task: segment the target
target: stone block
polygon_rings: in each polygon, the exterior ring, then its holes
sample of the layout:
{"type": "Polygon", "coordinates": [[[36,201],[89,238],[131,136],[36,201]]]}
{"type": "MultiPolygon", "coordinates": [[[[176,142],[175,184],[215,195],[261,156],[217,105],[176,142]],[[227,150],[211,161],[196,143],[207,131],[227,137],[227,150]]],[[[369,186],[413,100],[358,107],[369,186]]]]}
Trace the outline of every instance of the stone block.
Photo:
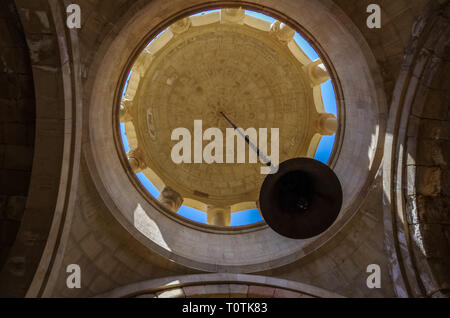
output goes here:
{"type": "Polygon", "coordinates": [[[203,285],[199,285],[197,286],[189,286],[183,287],[184,295],[185,293],[186,298],[192,298],[204,296],[206,293],[205,286],[203,285]]]}
{"type": "Polygon", "coordinates": [[[441,192],[442,187],[441,180],[442,172],[440,168],[434,167],[417,167],[416,174],[417,192],[425,196],[438,196],[441,192]]]}
{"type": "Polygon", "coordinates": [[[314,298],[314,297],[304,294],[297,292],[292,291],[284,289],[281,289],[277,288],[276,290],[275,288],[274,298],[314,298]]]}
{"type": "Polygon", "coordinates": [[[113,289],[116,285],[109,279],[106,276],[102,275],[98,275],[94,280],[89,286],[89,290],[95,295],[100,294],[109,290],[113,289]]]}
{"type": "Polygon", "coordinates": [[[103,249],[103,246],[97,241],[95,237],[91,234],[82,240],[80,244],[81,248],[90,259],[93,260],[97,257],[96,256],[100,254],[103,249]]]}
{"type": "Polygon", "coordinates": [[[233,298],[243,298],[247,297],[248,293],[248,289],[249,287],[248,285],[240,284],[230,284],[229,287],[230,293],[230,297],[233,298]]]}
{"type": "Polygon", "coordinates": [[[447,259],[435,258],[428,259],[428,261],[435,281],[437,285],[436,287],[442,290],[449,290],[450,288],[450,261],[447,259]]]}
{"type": "Polygon", "coordinates": [[[204,286],[205,290],[205,297],[216,298],[229,298],[229,285],[227,284],[213,284],[211,285],[206,285],[204,286]]]}
{"type": "Polygon", "coordinates": [[[275,290],[276,289],[272,287],[262,286],[250,285],[248,291],[248,297],[251,298],[270,298],[274,297],[275,290]]]}
{"type": "Polygon", "coordinates": [[[445,151],[445,146],[448,146],[446,142],[441,140],[423,139],[417,142],[417,151],[415,155],[415,162],[412,162],[412,164],[427,166],[447,165],[446,158],[444,155],[445,151]]]}
{"type": "Polygon", "coordinates": [[[449,244],[448,244],[443,226],[439,224],[420,224],[418,225],[410,225],[410,232],[413,236],[414,242],[418,247],[422,253],[424,257],[431,258],[444,258],[448,257],[449,244]]]}
{"type": "Polygon", "coordinates": [[[97,258],[96,257],[95,264],[99,271],[103,272],[107,275],[109,275],[114,272],[114,271],[119,264],[119,262],[108,253],[104,252],[105,253],[101,253],[97,258]]]}
{"type": "Polygon", "coordinates": [[[424,138],[433,139],[438,140],[436,139],[450,140],[450,122],[446,121],[438,120],[434,120],[422,119],[420,123],[420,138],[424,138]]]}
{"type": "Polygon", "coordinates": [[[433,197],[420,195],[418,196],[407,196],[408,222],[410,224],[427,223],[450,224],[450,197],[441,196],[433,197]]]}

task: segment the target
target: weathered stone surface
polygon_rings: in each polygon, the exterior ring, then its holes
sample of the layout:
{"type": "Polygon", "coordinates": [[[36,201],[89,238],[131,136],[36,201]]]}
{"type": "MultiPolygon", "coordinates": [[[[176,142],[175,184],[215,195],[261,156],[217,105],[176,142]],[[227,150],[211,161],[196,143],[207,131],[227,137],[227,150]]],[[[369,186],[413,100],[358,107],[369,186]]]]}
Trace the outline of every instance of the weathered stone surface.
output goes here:
{"type": "Polygon", "coordinates": [[[437,196],[441,194],[442,186],[442,169],[435,167],[417,167],[416,182],[417,192],[423,195],[428,196],[437,196]]]}
{"type": "MultiPolygon", "coordinates": [[[[201,165],[192,157],[192,163],[173,163],[170,150],[177,142],[171,138],[173,132],[180,127],[188,129],[194,139],[194,120],[202,120],[204,129],[218,127],[224,136],[229,125],[221,115],[222,111],[244,129],[254,127],[271,129],[279,128],[281,142],[280,162],[297,156],[312,156],[317,145],[312,142],[319,115],[316,109],[320,108],[313,96],[311,80],[302,69],[302,65],[285,44],[293,38],[295,31],[286,25],[275,22],[272,31],[274,38],[267,32],[241,24],[245,15],[245,9],[223,9],[221,13],[222,23],[208,23],[208,14],[195,17],[196,21],[207,21],[199,27],[190,25],[191,18],[179,21],[151,42],[150,46],[143,50],[132,69],[132,73],[126,89],[125,98],[133,100],[132,125],[126,125],[127,134],[136,135],[141,156],[127,154],[134,172],[142,171],[145,164],[153,173],[147,176],[151,182],[154,173],[166,186],[179,193],[181,197],[195,200],[202,204],[224,207],[257,200],[260,185],[264,178],[256,165],[247,159],[238,165],[214,163],[201,165]],[[154,51],[157,47],[158,51],[147,65],[141,62],[147,51],[154,51]],[[176,36],[167,41],[166,31],[175,30],[176,36]],[[135,77],[138,71],[141,76],[135,77]]],[[[319,132],[328,135],[335,134],[338,124],[336,118],[330,116],[318,124],[319,132]]],[[[311,72],[318,81],[331,78],[320,59],[311,72]]],[[[221,145],[223,163],[229,150],[224,139],[221,145]]],[[[122,120],[126,122],[130,118],[124,114],[122,120]]],[[[270,137],[266,153],[271,149],[270,137]]],[[[238,146],[232,146],[235,153],[238,146]]]]}
{"type": "Polygon", "coordinates": [[[450,224],[450,197],[443,196],[433,197],[420,195],[416,197],[412,196],[408,197],[408,209],[410,218],[408,220],[409,224],[427,223],[450,224]]]}
{"type": "MultiPolygon", "coordinates": [[[[80,201],[77,207],[81,212],[74,219],[72,232],[65,255],[64,263],[78,262],[88,270],[84,278],[89,288],[78,291],[68,291],[64,284],[65,273],[61,273],[54,295],[75,296],[91,295],[119,285],[150,278],[168,276],[171,271],[190,272],[189,268],[167,261],[167,264],[135,240],[112,218],[90,182],[85,182],[78,188],[80,201]]],[[[367,202],[367,208],[360,211],[361,217],[356,216],[342,234],[335,238],[305,262],[312,262],[311,266],[286,268],[275,271],[273,275],[286,276],[293,280],[306,281],[338,290],[349,296],[368,296],[391,295],[389,278],[383,275],[382,291],[368,291],[364,284],[366,276],[364,267],[370,262],[380,262],[383,272],[387,272],[382,242],[383,224],[379,216],[381,196],[371,196],[367,202]]],[[[5,154],[10,144],[21,147],[34,144],[29,132],[33,132],[33,117],[26,107],[34,108],[32,96],[26,91],[20,91],[10,83],[15,82],[25,86],[31,84],[30,77],[23,76],[27,68],[21,63],[23,52],[15,54],[9,50],[3,50],[0,67],[7,76],[0,76],[0,83],[6,88],[0,93],[9,100],[2,102],[0,112],[0,189],[5,189],[1,196],[26,196],[29,177],[27,170],[11,170],[11,167],[29,169],[31,164],[22,155],[27,151],[5,154]],[[12,72],[21,73],[15,78],[10,76],[12,72]],[[23,126],[31,129],[24,134],[23,126]]],[[[337,12],[348,15],[364,38],[360,38],[361,44],[367,41],[371,50],[365,53],[370,56],[374,55],[381,69],[382,77],[380,81],[390,99],[406,43],[409,39],[411,26],[426,1],[388,1],[383,4],[383,30],[368,30],[362,15],[365,11],[366,3],[355,0],[343,0],[335,3],[343,9],[329,6],[337,12]]],[[[121,28],[116,22],[136,1],[117,0],[112,6],[111,1],[80,0],[83,12],[88,12],[83,18],[83,28],[79,31],[82,59],[86,67],[84,78],[90,80],[95,73],[92,62],[107,34],[116,33],[121,28]]],[[[420,199],[416,218],[422,222],[446,222],[442,210],[446,209],[446,201],[438,202],[449,190],[446,145],[433,142],[431,147],[425,148],[418,159],[430,172],[419,172],[417,176],[424,180],[419,193],[429,195],[420,199]],[[434,146],[442,147],[438,151],[434,146]]],[[[435,105],[423,116],[434,121],[423,122],[424,137],[432,141],[448,139],[448,124],[434,124],[444,118],[445,112],[438,97],[432,95],[429,101],[435,105]]],[[[367,150],[362,146],[371,142],[370,138],[363,140],[361,132],[355,134],[349,129],[347,141],[362,151],[346,158],[352,163],[344,172],[348,176],[352,176],[355,165],[361,165],[366,173],[373,159],[367,157],[367,150]]],[[[33,60],[46,66],[59,62],[56,58],[56,42],[31,38],[29,43],[33,60]]],[[[47,15],[38,12],[31,12],[27,25],[38,33],[50,32],[47,15]]],[[[11,259],[9,270],[17,275],[22,275],[25,261],[19,257],[11,259]]],[[[0,28],[0,43],[12,38],[17,30],[11,30],[3,24],[0,28]]],[[[448,240],[448,230],[443,226],[440,237],[431,237],[425,245],[441,240],[448,240]]],[[[440,77],[430,84],[444,90],[449,84],[445,76],[440,77]]],[[[49,106],[48,116],[58,111],[59,102],[55,99],[49,106]]],[[[20,218],[20,203],[9,214],[17,222],[20,218]]],[[[0,18],[8,17],[8,9],[4,10],[6,1],[0,2],[0,18]]],[[[445,267],[438,261],[436,267],[441,270],[441,281],[449,281],[448,277],[443,274],[445,267]]],[[[443,257],[442,253],[430,246],[430,253],[436,257],[443,257]]],[[[358,117],[351,117],[349,127],[358,123],[358,117]]],[[[423,230],[431,235],[440,232],[433,228],[423,230]]],[[[360,118],[367,116],[362,105],[360,118]]],[[[354,192],[359,194],[360,187],[354,187],[354,192]]],[[[351,104],[351,97],[345,96],[347,102],[351,104]]],[[[171,233],[164,233],[167,239],[171,237],[171,233]]],[[[443,70],[448,73],[448,66],[444,65],[443,70]]],[[[43,178],[43,186],[50,186],[43,178]]],[[[0,258],[4,258],[5,253],[2,249],[0,258]]],[[[2,217],[8,214],[3,208],[2,217]]],[[[352,182],[359,184],[356,176],[352,182]]],[[[32,1],[33,5],[42,1],[32,1]]],[[[83,173],[89,175],[88,168],[83,173]]],[[[443,283],[441,288],[449,288],[443,283]]],[[[145,1],[138,4],[143,7],[145,1]]],[[[86,83],[87,90],[91,82],[86,83]]],[[[371,101],[371,108],[376,103],[371,101]]],[[[7,234],[5,241],[10,241],[7,234]]],[[[31,231],[29,238],[34,237],[31,231]]],[[[332,39],[326,43],[333,43],[332,39]]]]}
{"type": "Polygon", "coordinates": [[[0,266],[0,271],[5,263],[9,264],[11,270],[14,275],[22,276],[25,265],[13,265],[18,263],[11,259],[8,260],[10,250],[15,240],[25,208],[28,193],[34,149],[35,122],[35,113],[33,79],[30,65],[29,56],[21,24],[12,0],[1,1],[0,10],[0,122],[0,266]]]}
{"type": "Polygon", "coordinates": [[[275,288],[274,298],[314,298],[311,296],[307,295],[296,292],[281,289],[277,288],[276,290],[275,288]]]}
{"type": "Polygon", "coordinates": [[[273,297],[275,292],[275,288],[264,286],[260,286],[250,285],[248,291],[248,297],[251,298],[271,298],[273,297]]]}

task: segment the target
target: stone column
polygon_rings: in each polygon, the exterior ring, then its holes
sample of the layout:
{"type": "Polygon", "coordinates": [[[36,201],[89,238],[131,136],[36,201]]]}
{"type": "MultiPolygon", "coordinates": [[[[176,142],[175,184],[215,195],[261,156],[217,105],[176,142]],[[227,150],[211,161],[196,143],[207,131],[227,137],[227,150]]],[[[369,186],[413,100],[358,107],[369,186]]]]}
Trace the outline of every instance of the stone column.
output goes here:
{"type": "Polygon", "coordinates": [[[158,196],[158,201],[163,205],[175,213],[178,211],[181,206],[183,202],[183,197],[177,192],[171,188],[169,187],[164,187],[164,188],[159,197],[158,196]]]}
{"type": "Polygon", "coordinates": [[[336,133],[338,126],[338,124],[337,119],[335,115],[330,113],[323,113],[319,115],[319,118],[316,127],[317,132],[322,135],[332,135],[336,133]]]}
{"type": "Polygon", "coordinates": [[[314,85],[319,85],[329,80],[330,78],[329,74],[326,68],[320,59],[318,59],[307,66],[307,72],[309,77],[311,81],[314,85]]]}
{"type": "Polygon", "coordinates": [[[132,71],[141,78],[144,76],[151,64],[154,58],[154,57],[148,50],[144,49],[140,55],[138,57],[135,62],[133,66],[132,71]]]}
{"type": "Polygon", "coordinates": [[[221,23],[231,23],[242,24],[244,23],[245,15],[245,10],[242,8],[227,8],[221,10],[221,23]]]}
{"type": "Polygon", "coordinates": [[[185,18],[176,22],[169,27],[171,31],[174,35],[177,35],[185,32],[190,28],[192,23],[189,17],[187,18],[185,18]]]}
{"type": "Polygon", "coordinates": [[[207,211],[207,224],[217,226],[230,226],[231,220],[231,211],[230,207],[225,207],[227,208],[212,206],[208,206],[207,211]]]}
{"type": "Polygon", "coordinates": [[[124,123],[132,121],[132,116],[131,112],[132,102],[128,100],[122,100],[120,104],[120,109],[119,118],[120,122],[124,123]]]}
{"type": "Polygon", "coordinates": [[[270,33],[276,36],[280,41],[288,43],[289,42],[294,39],[295,33],[295,31],[287,25],[279,21],[275,21],[271,26],[270,33]]]}
{"type": "Polygon", "coordinates": [[[142,172],[143,170],[147,168],[147,166],[143,157],[143,155],[139,148],[136,148],[127,153],[127,157],[130,165],[133,171],[136,173],[142,172]]]}

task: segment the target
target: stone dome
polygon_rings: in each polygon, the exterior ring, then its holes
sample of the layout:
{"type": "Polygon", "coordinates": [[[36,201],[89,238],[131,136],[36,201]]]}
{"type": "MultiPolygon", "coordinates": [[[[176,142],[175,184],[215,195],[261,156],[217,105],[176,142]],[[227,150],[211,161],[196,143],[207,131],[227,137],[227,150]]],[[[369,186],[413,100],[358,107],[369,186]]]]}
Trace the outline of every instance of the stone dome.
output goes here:
{"type": "MultiPolygon", "coordinates": [[[[202,132],[210,128],[219,128],[224,136],[223,149],[224,162],[227,149],[225,140],[226,129],[231,127],[219,112],[225,113],[240,128],[268,129],[267,153],[270,157],[271,141],[270,128],[279,128],[279,162],[298,157],[312,157],[320,139],[317,135],[326,134],[325,130],[320,128],[321,117],[325,116],[331,120],[336,119],[333,115],[324,113],[321,97],[317,90],[323,82],[330,78],[320,59],[314,62],[309,59],[294,40],[295,31],[278,21],[271,23],[245,15],[244,9],[222,9],[221,11],[185,18],[173,24],[149,44],[133,64],[131,76],[122,101],[121,121],[126,122],[126,134],[133,150],[127,155],[135,172],[142,171],[161,189],[170,188],[181,196],[186,204],[201,210],[210,210],[207,206],[226,209],[239,204],[247,203],[246,208],[256,207],[260,187],[265,177],[260,171],[261,163],[250,163],[248,159],[251,149],[246,147],[246,163],[175,163],[171,157],[171,150],[178,141],[171,139],[172,132],[179,127],[187,128],[194,139],[194,120],[202,120],[202,132]]],[[[176,211],[179,206],[171,204],[171,208],[176,211]]],[[[232,147],[237,150],[237,139],[232,147]]],[[[203,147],[210,143],[203,140],[203,147]]]]}

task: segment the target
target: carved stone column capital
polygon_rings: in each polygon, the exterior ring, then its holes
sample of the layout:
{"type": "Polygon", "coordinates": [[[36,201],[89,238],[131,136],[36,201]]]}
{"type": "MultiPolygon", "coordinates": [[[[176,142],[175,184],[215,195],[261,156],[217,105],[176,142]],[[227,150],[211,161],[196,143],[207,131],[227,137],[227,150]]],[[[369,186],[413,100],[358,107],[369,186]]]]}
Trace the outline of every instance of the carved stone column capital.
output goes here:
{"type": "Polygon", "coordinates": [[[142,171],[147,168],[143,155],[139,148],[136,148],[127,153],[128,160],[131,167],[135,173],[138,173],[142,171]]]}
{"type": "Polygon", "coordinates": [[[335,115],[330,113],[323,113],[322,115],[321,113],[317,122],[317,126],[316,128],[318,133],[322,135],[332,135],[336,133],[338,124],[337,119],[335,115]]]}
{"type": "Polygon", "coordinates": [[[318,59],[307,66],[307,72],[309,77],[311,81],[314,85],[319,85],[329,80],[330,78],[329,74],[325,66],[320,59],[318,59]]]}
{"type": "Polygon", "coordinates": [[[164,187],[164,188],[159,197],[158,196],[158,201],[163,205],[175,213],[178,211],[181,206],[183,202],[183,197],[177,192],[171,188],[169,187],[164,187]]]}
{"type": "Polygon", "coordinates": [[[221,23],[231,23],[242,24],[244,23],[245,15],[245,10],[242,8],[227,8],[221,10],[221,23]]]}
{"type": "Polygon", "coordinates": [[[229,226],[231,222],[231,211],[230,207],[225,207],[227,208],[212,206],[208,206],[207,211],[207,222],[209,225],[222,226],[229,226]]]}
{"type": "Polygon", "coordinates": [[[132,70],[134,74],[135,73],[139,75],[139,77],[143,77],[145,74],[150,65],[153,60],[154,56],[148,51],[147,50],[143,50],[142,52],[136,60],[132,70]]]}
{"type": "Polygon", "coordinates": [[[120,122],[128,122],[132,121],[132,114],[131,110],[132,106],[132,101],[126,100],[122,100],[120,104],[120,108],[119,117],[120,122]]]}
{"type": "Polygon", "coordinates": [[[186,18],[185,18],[176,22],[170,26],[170,29],[173,34],[176,35],[186,32],[191,27],[192,23],[190,18],[188,17],[186,18]]]}
{"type": "Polygon", "coordinates": [[[279,21],[275,21],[271,26],[270,33],[276,36],[280,41],[288,43],[289,42],[293,39],[295,35],[295,31],[287,25],[279,21]]]}

